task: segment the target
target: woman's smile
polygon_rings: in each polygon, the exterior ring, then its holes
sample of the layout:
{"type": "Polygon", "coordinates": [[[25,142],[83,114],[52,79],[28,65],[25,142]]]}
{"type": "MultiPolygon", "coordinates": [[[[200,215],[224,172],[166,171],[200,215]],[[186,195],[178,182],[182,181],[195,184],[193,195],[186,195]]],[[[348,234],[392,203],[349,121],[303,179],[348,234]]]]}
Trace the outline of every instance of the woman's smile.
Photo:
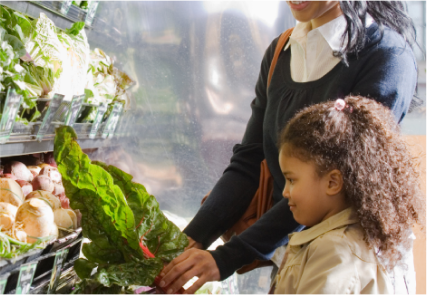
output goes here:
{"type": "Polygon", "coordinates": [[[288,3],[291,9],[294,10],[298,11],[302,10],[307,7],[310,3],[310,1],[288,1],[288,3]]]}

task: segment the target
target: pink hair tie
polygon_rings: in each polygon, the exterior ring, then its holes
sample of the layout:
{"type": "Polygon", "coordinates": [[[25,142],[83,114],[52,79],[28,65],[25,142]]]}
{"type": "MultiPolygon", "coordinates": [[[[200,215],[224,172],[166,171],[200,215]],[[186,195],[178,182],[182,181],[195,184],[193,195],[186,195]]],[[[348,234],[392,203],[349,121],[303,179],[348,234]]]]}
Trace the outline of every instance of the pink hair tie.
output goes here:
{"type": "Polygon", "coordinates": [[[342,110],[348,109],[349,113],[351,113],[353,112],[353,108],[347,104],[346,103],[343,99],[337,99],[334,105],[334,108],[339,111],[344,111],[342,110]]]}

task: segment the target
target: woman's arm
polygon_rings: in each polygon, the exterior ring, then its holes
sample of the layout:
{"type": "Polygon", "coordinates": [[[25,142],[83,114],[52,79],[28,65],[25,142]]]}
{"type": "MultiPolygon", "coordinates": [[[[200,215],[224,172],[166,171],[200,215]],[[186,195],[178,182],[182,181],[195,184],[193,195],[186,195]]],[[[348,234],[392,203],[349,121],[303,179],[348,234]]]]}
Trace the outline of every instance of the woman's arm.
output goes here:
{"type": "Polygon", "coordinates": [[[370,58],[359,72],[356,78],[356,83],[351,92],[353,94],[373,98],[391,109],[395,116],[397,122],[400,123],[406,114],[414,95],[417,81],[417,68],[415,58],[412,50],[409,44],[405,42],[403,38],[389,28],[385,28],[384,35],[380,43],[372,50],[370,58]]]}

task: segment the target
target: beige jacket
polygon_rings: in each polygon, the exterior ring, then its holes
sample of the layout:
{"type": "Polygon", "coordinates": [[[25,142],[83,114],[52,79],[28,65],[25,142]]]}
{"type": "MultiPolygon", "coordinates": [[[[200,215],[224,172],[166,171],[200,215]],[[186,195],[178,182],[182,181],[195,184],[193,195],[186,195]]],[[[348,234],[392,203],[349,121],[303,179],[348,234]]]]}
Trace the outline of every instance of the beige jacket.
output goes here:
{"type": "Polygon", "coordinates": [[[309,294],[320,293],[339,293],[343,294],[358,293],[368,293],[372,294],[387,293],[393,293],[393,287],[390,279],[385,269],[379,262],[373,249],[369,249],[363,238],[363,232],[352,209],[348,208],[311,228],[297,233],[290,234],[290,240],[287,250],[287,256],[286,261],[276,278],[275,294],[290,293],[305,293],[309,294]]]}

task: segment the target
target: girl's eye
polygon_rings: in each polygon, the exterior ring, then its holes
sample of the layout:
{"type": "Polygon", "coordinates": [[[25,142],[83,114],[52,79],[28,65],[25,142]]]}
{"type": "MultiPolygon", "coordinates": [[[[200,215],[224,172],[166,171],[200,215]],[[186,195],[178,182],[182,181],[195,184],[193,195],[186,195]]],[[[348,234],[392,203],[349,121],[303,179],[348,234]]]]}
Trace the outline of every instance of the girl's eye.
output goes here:
{"type": "Polygon", "coordinates": [[[285,180],[291,184],[293,183],[293,180],[288,178],[288,179],[285,180]]]}

